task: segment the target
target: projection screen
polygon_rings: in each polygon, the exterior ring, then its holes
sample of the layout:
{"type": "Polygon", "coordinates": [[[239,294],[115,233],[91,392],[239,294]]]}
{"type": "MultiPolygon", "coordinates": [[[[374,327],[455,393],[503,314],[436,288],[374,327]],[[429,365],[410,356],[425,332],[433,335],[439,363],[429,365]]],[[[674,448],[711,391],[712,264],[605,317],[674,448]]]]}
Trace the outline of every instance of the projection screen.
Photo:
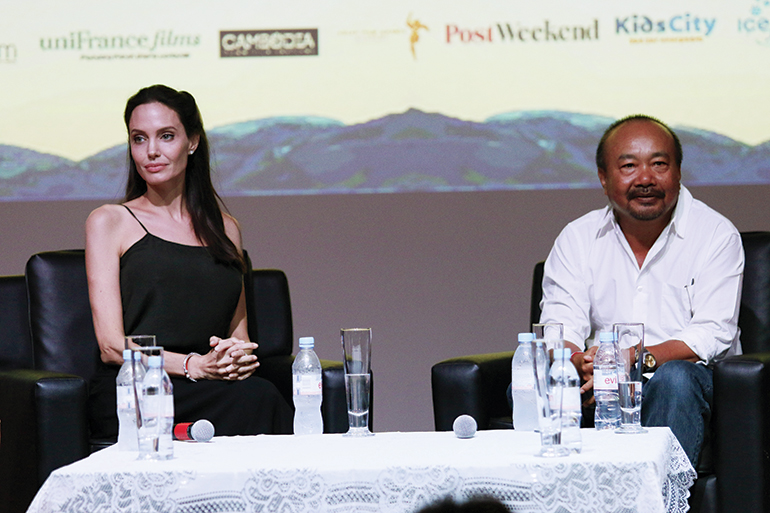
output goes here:
{"type": "Polygon", "coordinates": [[[770,8],[765,1],[648,1],[631,4],[610,1],[472,2],[232,1],[108,2],[90,0],[4,2],[0,22],[0,200],[114,199],[121,196],[126,166],[125,130],[121,114],[127,98],[141,87],[161,82],[196,96],[212,141],[218,190],[224,196],[598,188],[592,156],[597,139],[610,121],[637,111],[656,116],[679,129],[686,153],[683,181],[689,185],[770,184],[770,104],[765,99],[770,86],[766,63],[770,50],[770,8]]]}

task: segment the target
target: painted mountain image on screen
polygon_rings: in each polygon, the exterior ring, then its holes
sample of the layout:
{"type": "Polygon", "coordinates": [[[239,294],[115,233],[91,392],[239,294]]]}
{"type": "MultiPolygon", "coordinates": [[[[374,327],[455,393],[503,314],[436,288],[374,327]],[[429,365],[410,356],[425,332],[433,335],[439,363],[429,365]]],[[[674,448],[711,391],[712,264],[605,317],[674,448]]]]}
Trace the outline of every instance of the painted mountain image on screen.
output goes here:
{"type": "MultiPolygon", "coordinates": [[[[440,114],[411,109],[357,125],[346,125],[333,119],[313,117],[277,117],[234,124],[209,129],[216,188],[224,196],[341,193],[374,193],[430,191],[514,190],[556,188],[599,188],[593,156],[597,142],[612,119],[584,114],[552,111],[527,111],[499,114],[481,122],[465,121],[440,114]]],[[[127,165],[126,147],[122,144],[77,162],[16,147],[0,145],[0,200],[95,199],[113,200],[122,196],[127,165]]],[[[770,141],[753,147],[716,133],[685,127],[675,127],[684,147],[683,182],[690,185],[770,184],[770,141]]]]}

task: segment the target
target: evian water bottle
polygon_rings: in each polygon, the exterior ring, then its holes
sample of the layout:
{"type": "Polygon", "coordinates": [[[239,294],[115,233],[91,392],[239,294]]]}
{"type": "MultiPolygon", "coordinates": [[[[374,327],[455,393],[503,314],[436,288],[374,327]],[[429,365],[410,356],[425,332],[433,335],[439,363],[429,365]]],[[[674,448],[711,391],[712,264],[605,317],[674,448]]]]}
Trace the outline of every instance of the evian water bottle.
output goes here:
{"type": "Polygon", "coordinates": [[[599,339],[599,347],[594,358],[594,370],[593,379],[594,395],[596,403],[595,416],[595,426],[596,430],[613,429],[620,427],[620,415],[618,389],[618,374],[617,370],[619,351],[613,332],[600,332],[599,339]]]}

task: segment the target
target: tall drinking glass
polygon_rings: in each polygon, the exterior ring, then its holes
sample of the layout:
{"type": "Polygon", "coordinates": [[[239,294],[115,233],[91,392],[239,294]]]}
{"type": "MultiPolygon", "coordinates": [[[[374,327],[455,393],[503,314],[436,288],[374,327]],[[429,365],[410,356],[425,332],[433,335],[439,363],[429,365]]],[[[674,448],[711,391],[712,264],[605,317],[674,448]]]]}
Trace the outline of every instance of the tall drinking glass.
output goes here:
{"type": "Polygon", "coordinates": [[[563,348],[563,325],[559,323],[544,323],[532,325],[535,340],[532,344],[534,370],[539,429],[541,437],[541,449],[538,456],[549,457],[561,457],[569,455],[569,449],[561,445],[562,412],[563,408],[563,388],[559,387],[549,388],[550,350],[563,348]]]}
{"type": "Polygon", "coordinates": [[[620,353],[618,363],[618,385],[619,403],[621,411],[621,426],[615,432],[628,434],[647,433],[641,426],[642,386],[642,373],[644,346],[644,325],[640,323],[615,323],[612,328],[617,340],[620,353]]]}
{"type": "Polygon", "coordinates": [[[134,385],[134,395],[136,407],[136,416],[139,453],[139,459],[159,459],[160,422],[154,422],[152,427],[149,426],[147,413],[145,409],[145,405],[143,390],[143,383],[137,380],[137,376],[143,376],[147,369],[149,356],[160,356],[163,361],[163,348],[156,345],[156,337],[152,335],[133,335],[124,337],[125,347],[141,354],[141,358],[132,358],[134,385]],[[144,373],[137,367],[142,365],[144,373]]]}
{"type": "Polygon", "coordinates": [[[344,361],[345,383],[349,423],[349,431],[342,436],[373,436],[369,428],[370,386],[371,329],[367,328],[341,329],[341,338],[344,355],[344,361]]]}
{"type": "Polygon", "coordinates": [[[532,329],[536,340],[542,340],[546,342],[547,350],[550,351],[563,348],[564,342],[563,327],[563,323],[537,323],[532,325],[532,329]]]}

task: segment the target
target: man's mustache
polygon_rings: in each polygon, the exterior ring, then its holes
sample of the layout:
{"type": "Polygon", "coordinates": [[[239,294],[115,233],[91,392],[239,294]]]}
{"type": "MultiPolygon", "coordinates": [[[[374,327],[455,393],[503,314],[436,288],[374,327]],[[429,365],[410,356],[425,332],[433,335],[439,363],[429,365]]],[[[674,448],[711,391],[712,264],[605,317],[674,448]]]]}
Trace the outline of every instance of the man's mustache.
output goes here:
{"type": "Polygon", "coordinates": [[[629,200],[640,197],[646,197],[665,198],[665,192],[659,189],[651,187],[640,187],[632,190],[627,195],[629,200]]]}

